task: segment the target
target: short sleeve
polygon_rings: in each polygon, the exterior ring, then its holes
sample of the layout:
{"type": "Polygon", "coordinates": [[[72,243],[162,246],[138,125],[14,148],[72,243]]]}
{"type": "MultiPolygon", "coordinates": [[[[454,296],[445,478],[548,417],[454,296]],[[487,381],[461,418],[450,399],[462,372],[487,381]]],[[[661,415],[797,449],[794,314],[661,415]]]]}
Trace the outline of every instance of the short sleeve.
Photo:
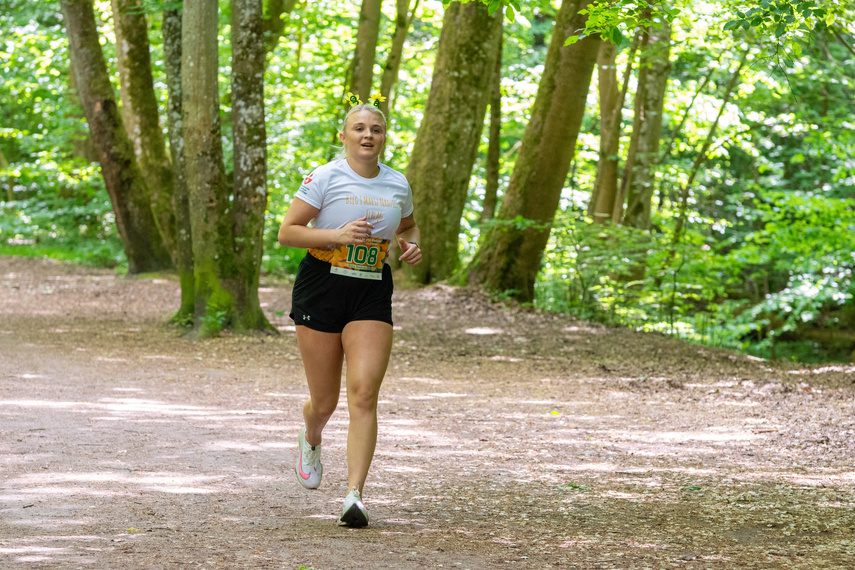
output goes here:
{"type": "Polygon", "coordinates": [[[310,205],[321,210],[324,202],[324,195],[328,186],[329,178],[329,172],[327,168],[320,167],[305,177],[295,196],[310,205]]]}
{"type": "Polygon", "coordinates": [[[402,203],[401,208],[401,217],[404,218],[409,216],[413,214],[414,210],[413,197],[412,190],[408,182],[406,182],[407,188],[407,192],[406,197],[402,203]]]}

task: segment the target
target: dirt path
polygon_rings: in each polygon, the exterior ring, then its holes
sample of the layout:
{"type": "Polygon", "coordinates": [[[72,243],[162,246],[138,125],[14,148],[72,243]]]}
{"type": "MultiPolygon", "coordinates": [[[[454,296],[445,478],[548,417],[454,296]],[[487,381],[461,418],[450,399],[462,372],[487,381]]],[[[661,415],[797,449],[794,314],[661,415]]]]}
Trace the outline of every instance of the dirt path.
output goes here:
{"type": "Polygon", "coordinates": [[[346,484],[344,456],[346,409],[342,406],[325,433],[325,478],[320,490],[307,492],[296,483],[293,467],[301,405],[306,393],[293,330],[288,319],[275,313],[289,308],[289,286],[267,283],[260,294],[281,334],[277,337],[231,337],[199,342],[182,339],[162,321],[178,302],[178,286],[171,280],[119,278],[112,273],[45,261],[0,257],[0,568],[392,568],[396,569],[451,568],[855,568],[855,372],[852,367],[781,368],[736,354],[540,314],[509,310],[443,287],[395,293],[396,343],[381,399],[379,447],[364,496],[373,520],[367,530],[342,530],[335,525],[346,484]]]}

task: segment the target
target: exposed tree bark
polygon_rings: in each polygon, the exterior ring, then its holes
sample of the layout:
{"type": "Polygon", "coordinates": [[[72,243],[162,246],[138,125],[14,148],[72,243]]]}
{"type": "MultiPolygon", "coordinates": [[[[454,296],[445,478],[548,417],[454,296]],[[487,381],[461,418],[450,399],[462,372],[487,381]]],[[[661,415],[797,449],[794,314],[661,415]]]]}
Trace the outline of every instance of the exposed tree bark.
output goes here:
{"type": "Polygon", "coordinates": [[[618,96],[616,62],[617,46],[610,42],[602,42],[598,56],[598,86],[600,113],[600,142],[598,162],[595,181],[588,210],[589,214],[595,223],[604,223],[612,210],[617,189],[620,118],[618,113],[617,122],[613,124],[616,109],[621,109],[617,106],[618,96]]]}
{"type": "Polygon", "coordinates": [[[262,0],[232,0],[232,86],[234,149],[234,194],[233,209],[235,245],[238,267],[238,279],[235,292],[236,314],[234,326],[237,331],[267,329],[272,328],[262,310],[258,296],[258,289],[263,247],[264,216],[268,200],[266,171],[267,159],[263,82],[265,63],[265,55],[262,27],[262,0]]]}
{"type": "Polygon", "coordinates": [[[182,23],[182,89],[185,162],[189,199],[195,278],[194,324],[198,335],[204,337],[214,334],[232,322],[235,310],[235,297],[231,290],[238,275],[233,245],[233,234],[223,161],[218,93],[218,39],[217,35],[218,9],[217,3],[206,0],[185,0],[183,4],[182,23]]]}
{"type": "Polygon", "coordinates": [[[141,11],[142,0],[112,0],[112,9],[115,26],[117,62],[119,74],[122,118],[133,144],[135,155],[150,193],[151,206],[165,245],[173,257],[173,261],[177,262],[177,234],[172,200],[173,188],[173,174],[159,118],[158,104],[155,96],[146,18],[141,11]]]}
{"type": "Polygon", "coordinates": [[[76,75],[78,90],[93,142],[98,152],[102,175],[113,206],[118,232],[122,239],[129,266],[129,274],[161,270],[172,266],[170,255],[164,246],[151,209],[146,184],[135,158],[132,144],[125,130],[112,87],[98,37],[92,0],[61,0],[61,7],[69,39],[70,51],[76,75]]]}
{"type": "Polygon", "coordinates": [[[605,223],[611,219],[618,191],[620,138],[622,131],[622,114],[640,36],[636,35],[631,44],[620,92],[617,91],[617,79],[615,59],[617,47],[609,42],[603,42],[598,55],[601,126],[600,145],[596,177],[588,212],[595,223],[605,223]]]}
{"type": "Polygon", "coordinates": [[[659,156],[659,143],[661,135],[663,111],[668,78],[671,70],[670,58],[671,28],[667,21],[663,21],[649,30],[647,44],[642,55],[638,79],[641,95],[636,97],[633,136],[637,141],[632,163],[628,163],[624,175],[625,179],[623,183],[628,189],[626,202],[627,206],[623,219],[624,225],[646,230],[650,229],[651,214],[653,191],[655,186],[654,169],[659,156]]]}
{"type": "MultiPolygon", "coordinates": [[[[76,158],[81,158],[89,163],[98,161],[98,155],[87,130],[81,128],[76,132],[72,142],[73,148],[72,155],[76,158]]],[[[73,61],[69,61],[69,90],[76,94],[77,92],[77,85],[76,74],[74,70],[73,61]]],[[[69,112],[68,116],[79,118],[84,116],[76,111],[69,112]]]]}
{"type": "Polygon", "coordinates": [[[349,90],[366,103],[372,92],[371,87],[372,83],[376,49],[379,37],[380,21],[382,13],[382,0],[363,0],[360,13],[355,51],[351,66],[349,90]]]}
{"type": "Polygon", "coordinates": [[[390,115],[391,99],[391,92],[396,82],[397,84],[404,44],[419,4],[419,0],[414,0],[412,11],[409,10],[411,0],[396,0],[396,11],[395,30],[393,34],[391,47],[382,74],[380,92],[385,99],[380,105],[380,109],[388,119],[390,115]]]}
{"type": "Polygon", "coordinates": [[[534,284],[549,235],[549,227],[554,217],[575,149],[575,144],[584,114],[586,99],[601,40],[594,35],[570,46],[563,45],[567,36],[584,27],[586,16],[577,12],[588,5],[588,0],[564,0],[558,14],[531,118],[523,136],[522,149],[496,219],[505,223],[497,224],[485,235],[470,268],[468,283],[496,291],[507,291],[521,301],[531,301],[534,296],[534,284]],[[532,222],[516,223],[519,217],[532,222]]]}
{"type": "Polygon", "coordinates": [[[182,323],[193,317],[195,301],[195,283],[189,203],[189,197],[185,171],[181,73],[182,46],[181,41],[181,10],[166,10],[163,14],[162,30],[164,47],[164,64],[167,80],[168,97],[167,116],[170,152],[173,168],[173,208],[175,215],[177,233],[176,254],[176,264],[179,274],[181,289],[181,304],[173,320],[182,323]]]}
{"type": "Polygon", "coordinates": [[[501,163],[501,124],[502,112],[501,108],[502,100],[501,90],[502,70],[502,53],[503,31],[498,38],[499,43],[495,69],[493,74],[490,107],[490,119],[489,142],[486,163],[485,192],[480,219],[481,223],[493,218],[497,203],[501,163]]]}
{"type": "Polygon", "coordinates": [[[453,2],[446,8],[425,115],[418,132],[406,174],[413,188],[416,218],[421,229],[423,260],[421,264],[406,268],[418,282],[427,283],[450,276],[458,264],[457,248],[460,222],[490,94],[490,82],[482,79],[492,75],[498,55],[498,37],[501,33],[501,10],[489,15],[486,6],[478,1],[464,4],[453,2]]]}
{"type": "Polygon", "coordinates": [[[278,44],[283,34],[286,24],[287,18],[293,10],[297,0],[266,0],[266,11],[267,16],[263,18],[263,25],[264,47],[266,53],[272,52],[278,44]]]}

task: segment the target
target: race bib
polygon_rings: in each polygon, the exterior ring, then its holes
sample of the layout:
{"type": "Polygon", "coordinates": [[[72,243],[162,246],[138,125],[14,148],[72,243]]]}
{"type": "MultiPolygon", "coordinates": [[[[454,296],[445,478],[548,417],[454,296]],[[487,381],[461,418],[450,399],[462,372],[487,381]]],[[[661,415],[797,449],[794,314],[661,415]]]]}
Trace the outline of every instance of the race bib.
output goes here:
{"type": "Polygon", "coordinates": [[[350,244],[338,246],[332,253],[330,273],[365,279],[382,280],[383,266],[391,240],[368,237],[363,244],[350,244]]]}

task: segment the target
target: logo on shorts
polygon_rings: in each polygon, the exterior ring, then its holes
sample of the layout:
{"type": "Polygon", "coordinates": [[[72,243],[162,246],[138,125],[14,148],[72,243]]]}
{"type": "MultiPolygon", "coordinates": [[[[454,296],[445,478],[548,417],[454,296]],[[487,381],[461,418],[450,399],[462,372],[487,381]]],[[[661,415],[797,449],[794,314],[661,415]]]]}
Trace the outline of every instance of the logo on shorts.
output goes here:
{"type": "Polygon", "coordinates": [[[304,320],[309,320],[312,318],[308,315],[303,315],[302,318],[304,320]]]}

